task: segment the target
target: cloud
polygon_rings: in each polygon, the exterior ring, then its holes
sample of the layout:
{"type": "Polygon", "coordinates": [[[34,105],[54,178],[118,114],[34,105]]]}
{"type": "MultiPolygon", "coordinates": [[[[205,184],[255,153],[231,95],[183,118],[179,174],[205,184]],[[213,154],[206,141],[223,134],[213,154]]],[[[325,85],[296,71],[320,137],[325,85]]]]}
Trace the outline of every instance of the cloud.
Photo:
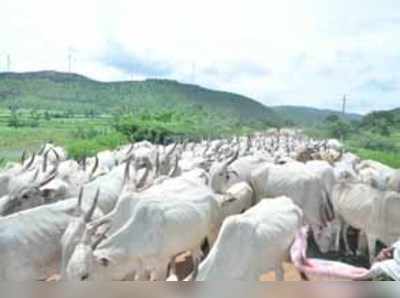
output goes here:
{"type": "Polygon", "coordinates": [[[393,92],[399,89],[399,86],[400,82],[392,78],[393,79],[372,79],[366,82],[366,83],[359,87],[362,90],[369,90],[377,92],[388,93],[389,93],[393,92]]]}
{"type": "Polygon", "coordinates": [[[145,56],[141,56],[133,52],[128,50],[122,45],[118,43],[113,42],[109,42],[106,49],[105,53],[100,57],[100,63],[105,65],[119,70],[129,75],[141,76],[148,77],[166,77],[172,74],[174,68],[170,64],[164,61],[155,60],[153,57],[145,56]]]}
{"type": "Polygon", "coordinates": [[[77,50],[74,54],[73,70],[102,81],[125,80],[133,78],[141,79],[155,77],[168,78],[247,95],[266,104],[288,104],[340,109],[342,94],[349,94],[349,111],[365,113],[373,109],[384,109],[399,106],[400,60],[400,40],[393,38],[400,35],[400,2],[396,0],[339,0],[331,1],[309,0],[296,1],[288,0],[239,0],[168,1],[148,0],[83,1],[77,0],[42,0],[39,5],[35,0],[5,0],[0,11],[1,67],[5,68],[4,53],[12,53],[12,70],[23,71],[50,69],[63,71],[67,70],[67,50],[69,46],[77,50]]]}

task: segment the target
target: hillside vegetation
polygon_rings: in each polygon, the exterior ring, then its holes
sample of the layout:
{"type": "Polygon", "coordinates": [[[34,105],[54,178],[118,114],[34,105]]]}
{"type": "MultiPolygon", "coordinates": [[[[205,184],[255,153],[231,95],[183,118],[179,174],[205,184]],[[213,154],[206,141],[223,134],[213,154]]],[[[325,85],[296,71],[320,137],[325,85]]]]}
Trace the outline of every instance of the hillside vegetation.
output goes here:
{"type": "Polygon", "coordinates": [[[330,115],[323,121],[317,125],[306,129],[306,133],[317,138],[334,138],[343,139],[348,149],[357,154],[363,159],[370,159],[375,160],[396,168],[400,168],[400,120],[399,109],[389,111],[385,111],[373,112],[365,116],[359,121],[349,121],[334,115],[330,115]]]}
{"type": "MultiPolygon", "coordinates": [[[[277,106],[271,108],[283,119],[295,125],[307,126],[312,126],[320,124],[330,115],[334,115],[342,117],[342,113],[338,111],[327,110],[323,110],[309,107],[297,106],[277,106]]],[[[345,114],[345,119],[348,121],[361,120],[362,116],[361,115],[349,113],[350,114],[345,114]]]]}
{"type": "Polygon", "coordinates": [[[234,118],[243,123],[264,122],[268,124],[276,124],[280,122],[279,116],[271,109],[249,98],[236,94],[206,89],[198,86],[185,84],[168,80],[155,80],[120,82],[101,82],[92,80],[81,75],[48,71],[29,73],[6,73],[0,74],[0,107],[7,108],[14,106],[20,109],[31,109],[69,111],[76,113],[111,113],[117,108],[134,111],[149,109],[153,111],[164,108],[173,108],[177,106],[185,106],[192,110],[200,107],[227,117],[234,118]]]}

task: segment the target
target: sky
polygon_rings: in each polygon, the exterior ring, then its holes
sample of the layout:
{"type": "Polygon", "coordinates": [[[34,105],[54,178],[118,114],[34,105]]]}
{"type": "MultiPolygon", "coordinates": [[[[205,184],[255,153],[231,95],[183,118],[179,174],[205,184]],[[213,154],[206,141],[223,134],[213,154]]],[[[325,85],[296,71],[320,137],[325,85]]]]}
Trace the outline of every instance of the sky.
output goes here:
{"type": "Polygon", "coordinates": [[[111,1],[95,0],[2,0],[0,7],[0,71],[7,70],[7,55],[11,56],[11,70],[17,72],[44,70],[68,71],[68,52],[72,54],[72,71],[103,81],[112,81],[153,78],[166,78],[199,85],[209,88],[235,92],[251,97],[267,105],[301,105],[340,110],[343,94],[348,95],[348,112],[366,113],[375,110],[388,109],[400,106],[400,1],[396,0],[170,0],[115,0],[111,1]]]}

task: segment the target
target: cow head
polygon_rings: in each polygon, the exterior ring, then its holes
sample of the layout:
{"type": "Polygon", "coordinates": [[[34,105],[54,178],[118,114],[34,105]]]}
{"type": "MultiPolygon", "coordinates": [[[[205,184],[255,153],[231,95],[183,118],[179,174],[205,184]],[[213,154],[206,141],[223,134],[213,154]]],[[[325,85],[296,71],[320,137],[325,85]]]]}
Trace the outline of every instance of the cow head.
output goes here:
{"type": "Polygon", "coordinates": [[[45,193],[40,189],[53,180],[56,176],[56,171],[52,171],[52,172],[42,179],[38,179],[39,171],[37,170],[31,179],[31,180],[26,182],[21,185],[18,185],[11,189],[10,193],[1,199],[0,204],[0,215],[5,216],[21,211],[25,210],[45,204],[50,203],[45,193]]]}
{"type": "Polygon", "coordinates": [[[79,194],[77,204],[74,213],[74,218],[70,222],[62,237],[61,241],[62,251],[62,270],[63,276],[65,273],[66,265],[74,250],[77,245],[81,240],[86,230],[86,226],[91,220],[95,211],[97,204],[100,192],[101,191],[97,190],[90,209],[86,212],[83,211],[82,208],[83,188],[81,188],[79,194]]]}
{"type": "Polygon", "coordinates": [[[238,174],[237,172],[230,169],[230,165],[235,161],[236,161],[239,155],[239,151],[236,151],[232,157],[225,161],[216,163],[211,167],[210,172],[210,187],[217,193],[224,193],[232,185],[237,182],[238,174]]]}
{"type": "MultiPolygon", "coordinates": [[[[93,252],[101,242],[106,238],[106,234],[108,231],[108,229],[104,230],[103,233],[96,235],[96,230],[106,222],[99,222],[94,225],[86,224],[83,231],[82,236],[79,242],[76,246],[72,254],[67,267],[65,270],[67,276],[65,276],[68,280],[85,281],[93,280],[93,276],[92,273],[94,272],[96,264],[95,257],[93,252]]],[[[105,267],[108,266],[108,261],[105,258],[102,265],[105,267]]]]}

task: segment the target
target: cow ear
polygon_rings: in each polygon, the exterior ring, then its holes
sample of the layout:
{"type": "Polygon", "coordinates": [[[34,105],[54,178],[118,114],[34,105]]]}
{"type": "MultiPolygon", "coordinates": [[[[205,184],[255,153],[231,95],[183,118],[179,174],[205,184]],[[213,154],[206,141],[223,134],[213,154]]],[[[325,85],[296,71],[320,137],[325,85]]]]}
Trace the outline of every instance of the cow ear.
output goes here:
{"type": "Polygon", "coordinates": [[[223,207],[232,203],[238,200],[237,199],[237,198],[234,197],[230,195],[226,195],[222,202],[221,206],[223,207]]]}

